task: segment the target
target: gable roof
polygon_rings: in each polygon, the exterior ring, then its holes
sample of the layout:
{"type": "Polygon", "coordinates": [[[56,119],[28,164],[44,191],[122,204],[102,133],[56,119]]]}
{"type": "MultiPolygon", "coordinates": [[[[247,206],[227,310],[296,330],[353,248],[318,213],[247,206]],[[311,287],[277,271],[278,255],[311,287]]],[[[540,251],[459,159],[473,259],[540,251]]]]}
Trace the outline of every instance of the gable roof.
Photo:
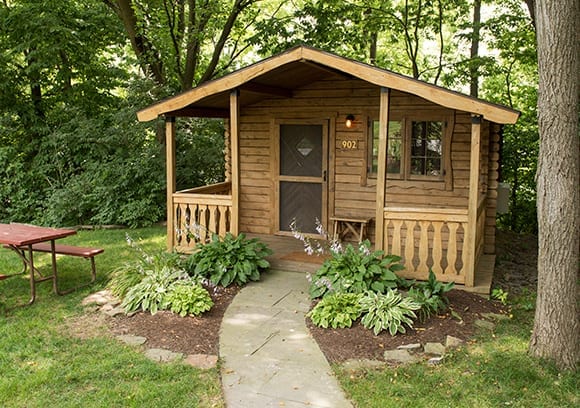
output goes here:
{"type": "Polygon", "coordinates": [[[139,121],[147,121],[155,119],[160,115],[177,116],[228,117],[230,91],[240,88],[243,92],[240,97],[242,106],[258,102],[266,96],[274,95],[292,97],[292,90],[328,76],[329,72],[366,81],[377,86],[394,89],[418,96],[444,107],[464,111],[483,116],[487,120],[501,124],[512,124],[516,122],[520,113],[510,108],[465,95],[451,90],[386,70],[302,45],[238,70],[218,79],[204,83],[192,89],[161,101],[141,110],[137,114],[139,121]]]}

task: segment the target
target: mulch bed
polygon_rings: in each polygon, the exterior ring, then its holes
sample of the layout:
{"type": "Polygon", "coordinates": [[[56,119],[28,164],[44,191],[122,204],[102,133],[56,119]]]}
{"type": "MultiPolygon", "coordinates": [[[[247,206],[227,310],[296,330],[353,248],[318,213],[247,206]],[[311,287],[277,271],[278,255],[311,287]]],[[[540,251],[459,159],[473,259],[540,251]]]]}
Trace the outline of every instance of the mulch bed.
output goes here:
{"type": "MultiPolygon", "coordinates": [[[[330,362],[337,363],[353,358],[382,360],[384,350],[393,349],[400,345],[413,343],[444,342],[447,334],[468,341],[475,332],[474,321],[480,318],[482,313],[500,313],[504,311],[500,303],[488,300],[478,295],[455,289],[447,293],[449,300],[449,308],[445,314],[433,317],[423,323],[416,323],[414,328],[406,333],[392,336],[384,332],[377,336],[357,323],[347,329],[323,329],[316,327],[307,318],[307,324],[313,336],[330,362]]],[[[215,303],[211,311],[200,317],[180,317],[169,312],[160,312],[155,315],[147,313],[138,313],[131,317],[123,315],[107,319],[107,324],[113,334],[132,334],[146,337],[148,347],[162,348],[187,354],[218,354],[220,324],[225,311],[240,287],[229,287],[211,295],[215,303]]],[[[521,236],[510,233],[498,234],[498,263],[493,285],[515,293],[525,288],[535,289],[536,275],[535,271],[537,248],[537,239],[532,236],[521,236]]]]}

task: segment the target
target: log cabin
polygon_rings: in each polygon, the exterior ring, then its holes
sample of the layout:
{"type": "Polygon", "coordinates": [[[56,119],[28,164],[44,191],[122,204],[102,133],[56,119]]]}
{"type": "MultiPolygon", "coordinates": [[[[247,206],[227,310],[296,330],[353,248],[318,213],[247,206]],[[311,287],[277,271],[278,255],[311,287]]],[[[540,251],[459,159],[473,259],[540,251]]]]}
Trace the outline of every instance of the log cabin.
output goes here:
{"type": "Polygon", "coordinates": [[[202,234],[248,233],[266,235],[292,235],[290,225],[293,219],[301,232],[317,235],[316,220],[329,231],[356,240],[369,239],[376,249],[402,256],[405,267],[404,277],[424,280],[432,269],[440,281],[452,281],[467,288],[489,293],[494,265],[496,212],[502,127],[517,122],[519,112],[422,81],[306,46],[298,46],[140,110],[137,115],[140,121],[165,120],[167,165],[167,221],[168,249],[191,253],[197,242],[185,233],[198,224],[202,234]],[[181,191],[175,189],[175,120],[184,117],[224,118],[226,171],[225,182],[181,191]]]}

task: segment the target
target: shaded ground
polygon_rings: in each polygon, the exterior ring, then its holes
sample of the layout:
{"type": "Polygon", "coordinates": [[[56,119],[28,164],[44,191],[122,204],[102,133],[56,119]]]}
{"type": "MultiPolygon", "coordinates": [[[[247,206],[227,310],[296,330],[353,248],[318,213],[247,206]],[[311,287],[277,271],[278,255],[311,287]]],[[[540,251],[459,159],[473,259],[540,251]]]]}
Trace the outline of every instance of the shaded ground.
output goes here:
{"type": "MultiPolygon", "coordinates": [[[[352,328],[335,330],[318,328],[307,322],[312,334],[330,362],[338,362],[353,358],[382,359],[384,350],[395,348],[401,344],[433,342],[444,342],[446,336],[450,335],[467,341],[474,333],[474,322],[484,313],[490,312],[499,313],[503,309],[498,302],[486,300],[480,296],[457,290],[448,292],[449,308],[445,314],[433,317],[424,323],[416,323],[415,328],[407,332],[393,337],[386,333],[377,336],[357,323],[352,328]]],[[[219,327],[225,310],[239,289],[235,287],[226,289],[212,295],[215,305],[209,313],[197,318],[183,318],[168,312],[160,312],[155,315],[139,313],[131,317],[121,316],[107,319],[107,325],[114,334],[132,334],[146,337],[148,346],[162,348],[187,354],[205,353],[218,355],[219,327]]],[[[537,261],[537,239],[533,236],[525,236],[497,231],[497,264],[493,287],[498,287],[511,293],[517,293],[526,288],[534,290],[537,277],[536,265],[537,261]]]]}

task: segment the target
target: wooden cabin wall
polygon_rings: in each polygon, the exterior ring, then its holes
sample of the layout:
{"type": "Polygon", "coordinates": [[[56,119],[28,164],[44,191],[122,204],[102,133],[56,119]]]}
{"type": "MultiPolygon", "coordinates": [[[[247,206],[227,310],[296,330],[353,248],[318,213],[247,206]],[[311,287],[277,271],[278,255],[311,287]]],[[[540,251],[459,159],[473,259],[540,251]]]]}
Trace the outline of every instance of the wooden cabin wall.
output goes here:
{"type": "Polygon", "coordinates": [[[488,151],[488,159],[487,202],[486,212],[485,233],[484,253],[489,254],[495,254],[495,248],[496,215],[499,178],[501,126],[497,124],[485,121],[488,125],[489,142],[488,151]]]}
{"type": "MultiPolygon", "coordinates": [[[[289,119],[323,119],[334,122],[335,134],[329,136],[329,215],[353,216],[370,218],[375,216],[375,180],[366,176],[367,151],[367,122],[369,118],[378,119],[379,88],[363,81],[330,76],[326,79],[296,90],[292,98],[273,97],[251,106],[244,107],[241,112],[240,141],[240,230],[253,233],[268,234],[274,233],[275,208],[274,179],[278,170],[274,164],[274,120],[289,119]],[[340,144],[344,139],[357,141],[357,149],[343,149],[340,144]],[[355,125],[348,130],[344,124],[344,117],[349,114],[355,115],[355,125]]],[[[422,207],[467,208],[471,130],[471,117],[469,113],[449,111],[421,98],[393,90],[391,94],[390,113],[392,120],[407,115],[425,114],[431,118],[441,116],[441,121],[451,117],[454,128],[451,149],[452,184],[450,188],[441,188],[440,183],[425,182],[421,185],[407,186],[403,183],[387,179],[386,196],[387,206],[400,207],[422,207]]],[[[487,162],[488,153],[496,147],[489,144],[489,137],[481,137],[485,144],[483,162],[487,162]]],[[[491,172],[481,176],[483,180],[492,180],[491,172]]],[[[370,237],[374,240],[374,224],[370,224],[370,237]]]]}

